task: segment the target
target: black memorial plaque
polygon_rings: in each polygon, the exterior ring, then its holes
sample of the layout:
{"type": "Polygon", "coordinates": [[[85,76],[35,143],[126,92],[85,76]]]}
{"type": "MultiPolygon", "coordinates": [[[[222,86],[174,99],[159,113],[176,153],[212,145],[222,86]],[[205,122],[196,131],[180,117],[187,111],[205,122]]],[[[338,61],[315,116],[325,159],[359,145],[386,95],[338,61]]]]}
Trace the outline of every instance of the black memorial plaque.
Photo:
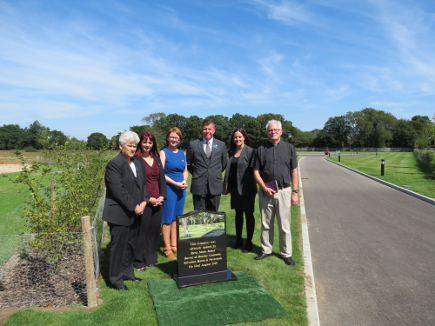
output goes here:
{"type": "Polygon", "coordinates": [[[236,276],[227,268],[226,243],[226,216],[224,212],[201,211],[196,211],[183,215],[177,216],[178,244],[178,275],[175,279],[179,288],[206,283],[237,280],[236,276]]]}

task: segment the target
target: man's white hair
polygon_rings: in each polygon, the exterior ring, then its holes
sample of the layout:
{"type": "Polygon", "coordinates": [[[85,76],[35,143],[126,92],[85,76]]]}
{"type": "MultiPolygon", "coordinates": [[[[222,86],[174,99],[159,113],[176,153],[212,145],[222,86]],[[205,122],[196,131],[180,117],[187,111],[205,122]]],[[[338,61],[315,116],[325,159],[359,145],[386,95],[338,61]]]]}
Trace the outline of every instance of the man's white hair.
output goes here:
{"type": "Polygon", "coordinates": [[[276,120],[271,120],[267,122],[266,127],[266,131],[268,131],[268,128],[271,123],[277,123],[278,125],[279,130],[282,130],[282,123],[280,121],[276,120]]]}

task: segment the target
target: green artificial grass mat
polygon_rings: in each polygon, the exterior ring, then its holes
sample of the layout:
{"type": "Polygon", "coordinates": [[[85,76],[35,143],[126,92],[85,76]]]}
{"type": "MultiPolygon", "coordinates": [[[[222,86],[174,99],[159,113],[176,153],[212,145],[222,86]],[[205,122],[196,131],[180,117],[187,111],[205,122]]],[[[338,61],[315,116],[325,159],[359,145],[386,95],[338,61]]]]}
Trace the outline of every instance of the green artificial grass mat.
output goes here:
{"type": "Polygon", "coordinates": [[[178,326],[182,325],[195,326],[216,326],[235,323],[281,317],[285,318],[289,317],[278,301],[263,288],[255,278],[249,276],[244,272],[236,272],[237,281],[204,284],[180,289],[174,280],[149,280],[148,285],[156,311],[159,326],[178,326]]]}

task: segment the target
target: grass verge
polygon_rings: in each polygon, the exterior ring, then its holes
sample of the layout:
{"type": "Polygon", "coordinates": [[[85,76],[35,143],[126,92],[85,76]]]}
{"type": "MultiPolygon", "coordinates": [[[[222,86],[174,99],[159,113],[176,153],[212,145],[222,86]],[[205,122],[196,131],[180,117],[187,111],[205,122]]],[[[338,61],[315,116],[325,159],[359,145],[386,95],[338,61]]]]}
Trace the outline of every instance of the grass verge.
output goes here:
{"type": "MultiPolygon", "coordinates": [[[[377,157],[376,155],[366,156],[353,156],[341,155],[339,163],[346,166],[383,180],[393,184],[413,191],[431,198],[435,198],[435,181],[432,177],[432,172],[430,168],[419,160],[412,152],[378,152],[377,157]],[[384,160],[384,176],[381,176],[381,160],[384,160]]],[[[338,156],[334,155],[327,158],[338,163],[338,156]]]]}

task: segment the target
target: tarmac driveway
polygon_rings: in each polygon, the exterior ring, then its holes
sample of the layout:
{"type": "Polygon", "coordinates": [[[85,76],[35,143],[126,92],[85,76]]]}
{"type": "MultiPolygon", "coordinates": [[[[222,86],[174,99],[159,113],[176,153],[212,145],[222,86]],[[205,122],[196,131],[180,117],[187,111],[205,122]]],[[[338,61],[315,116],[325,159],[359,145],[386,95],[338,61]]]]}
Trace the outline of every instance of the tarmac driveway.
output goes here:
{"type": "Polygon", "coordinates": [[[365,177],[325,160],[323,155],[306,155],[300,161],[300,167],[310,241],[320,321],[321,326],[354,325],[435,325],[435,205],[428,203],[365,177]]]}

